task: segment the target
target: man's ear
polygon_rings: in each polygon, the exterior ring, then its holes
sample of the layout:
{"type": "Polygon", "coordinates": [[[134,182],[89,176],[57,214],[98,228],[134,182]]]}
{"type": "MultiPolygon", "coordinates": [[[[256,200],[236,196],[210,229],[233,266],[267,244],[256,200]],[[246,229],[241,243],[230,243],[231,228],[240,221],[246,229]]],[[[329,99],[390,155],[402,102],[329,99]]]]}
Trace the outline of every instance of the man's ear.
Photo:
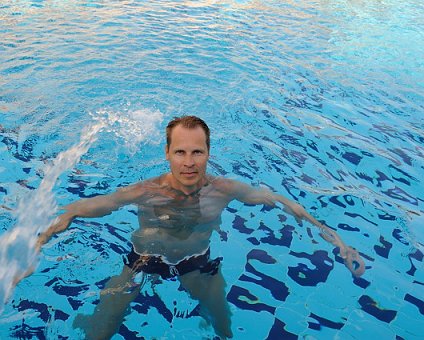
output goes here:
{"type": "Polygon", "coordinates": [[[165,152],[166,160],[170,159],[169,158],[169,148],[167,144],[165,147],[165,152]]]}

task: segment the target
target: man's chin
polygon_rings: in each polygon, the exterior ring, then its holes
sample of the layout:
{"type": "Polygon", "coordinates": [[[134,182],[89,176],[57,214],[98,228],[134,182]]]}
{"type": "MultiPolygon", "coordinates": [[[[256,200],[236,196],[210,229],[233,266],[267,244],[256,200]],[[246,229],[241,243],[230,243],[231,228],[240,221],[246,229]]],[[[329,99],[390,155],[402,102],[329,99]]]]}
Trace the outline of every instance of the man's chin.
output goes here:
{"type": "Polygon", "coordinates": [[[196,178],[191,178],[189,179],[185,178],[180,181],[182,185],[188,188],[194,187],[198,185],[199,185],[200,181],[196,178]]]}
{"type": "Polygon", "coordinates": [[[201,186],[201,177],[197,174],[194,176],[188,176],[180,177],[179,183],[180,181],[181,185],[188,189],[192,189],[201,186]]]}

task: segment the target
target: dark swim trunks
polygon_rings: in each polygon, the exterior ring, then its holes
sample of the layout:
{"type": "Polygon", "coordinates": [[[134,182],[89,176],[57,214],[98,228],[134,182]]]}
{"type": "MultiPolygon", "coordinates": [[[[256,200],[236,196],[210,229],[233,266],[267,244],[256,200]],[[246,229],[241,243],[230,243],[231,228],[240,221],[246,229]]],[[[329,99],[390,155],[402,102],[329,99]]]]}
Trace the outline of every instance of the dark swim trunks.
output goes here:
{"type": "Polygon", "coordinates": [[[150,255],[141,255],[137,253],[132,249],[125,262],[125,264],[135,272],[144,272],[150,274],[159,274],[163,279],[167,279],[183,275],[196,270],[200,270],[201,273],[215,275],[218,271],[220,263],[223,258],[219,257],[213,260],[210,260],[210,248],[204,254],[196,255],[181,261],[176,264],[171,264],[164,261],[162,257],[150,255]]]}

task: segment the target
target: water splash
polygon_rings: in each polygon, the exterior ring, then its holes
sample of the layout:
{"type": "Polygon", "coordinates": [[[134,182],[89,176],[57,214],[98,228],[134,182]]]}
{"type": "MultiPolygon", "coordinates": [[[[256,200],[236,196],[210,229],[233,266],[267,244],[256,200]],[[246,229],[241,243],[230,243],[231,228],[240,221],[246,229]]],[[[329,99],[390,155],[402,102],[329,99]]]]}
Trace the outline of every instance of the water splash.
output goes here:
{"type": "Polygon", "coordinates": [[[163,120],[163,115],[160,111],[144,110],[133,110],[126,108],[118,112],[107,110],[101,110],[90,114],[94,120],[99,122],[105,125],[105,131],[114,134],[118,139],[123,140],[126,151],[133,155],[135,153],[139,150],[139,146],[147,139],[149,143],[156,143],[161,140],[161,136],[157,127],[163,120]]]}
{"type": "Polygon", "coordinates": [[[38,255],[35,249],[37,234],[44,231],[53,221],[58,207],[54,196],[53,189],[59,176],[76,165],[97,139],[100,131],[104,130],[124,139],[129,152],[134,152],[141,142],[157,142],[159,132],[156,126],[162,122],[163,115],[158,111],[141,110],[123,113],[100,111],[93,115],[95,122],[87,127],[82,131],[79,143],[60,153],[44,171],[44,177],[39,187],[21,200],[16,210],[17,222],[15,226],[0,237],[0,314],[3,309],[4,304],[12,293],[15,279],[22,276],[30,268],[35,266],[38,262],[38,255]]]}
{"type": "Polygon", "coordinates": [[[105,123],[97,123],[83,131],[80,142],[76,145],[58,155],[51,165],[48,165],[44,172],[44,177],[39,187],[21,200],[15,212],[17,219],[16,227],[3,234],[0,240],[0,303],[4,303],[12,291],[15,278],[23,275],[28,268],[35,265],[37,258],[37,254],[34,247],[37,239],[37,234],[45,229],[50,225],[57,210],[57,207],[53,192],[53,188],[59,176],[65,171],[73,167],[87,151],[96,139],[96,135],[103,127],[105,123]]]}

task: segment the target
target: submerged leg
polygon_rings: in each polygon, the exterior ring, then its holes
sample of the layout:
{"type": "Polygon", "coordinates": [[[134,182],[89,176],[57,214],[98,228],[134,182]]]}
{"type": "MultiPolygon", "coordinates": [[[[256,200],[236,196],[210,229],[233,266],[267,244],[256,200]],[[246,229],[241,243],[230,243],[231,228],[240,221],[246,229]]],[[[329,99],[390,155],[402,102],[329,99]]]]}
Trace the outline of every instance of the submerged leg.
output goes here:
{"type": "Polygon", "coordinates": [[[91,340],[97,339],[102,340],[109,339],[118,331],[120,326],[123,321],[126,312],[131,302],[138,296],[141,284],[134,282],[135,273],[129,267],[124,266],[122,273],[120,275],[112,277],[107,283],[105,287],[100,294],[100,300],[92,315],[86,315],[78,314],[74,321],[73,328],[80,328],[84,331],[86,339],[91,340]]]}
{"type": "Polygon", "coordinates": [[[211,320],[212,324],[217,335],[223,338],[231,338],[233,335],[231,329],[231,314],[227,299],[226,298],[225,288],[226,284],[220,269],[215,275],[211,275],[208,273],[202,273],[198,270],[186,274],[179,277],[179,279],[183,287],[187,290],[191,297],[198,300],[201,308],[201,311],[206,314],[204,317],[211,320]]]}

